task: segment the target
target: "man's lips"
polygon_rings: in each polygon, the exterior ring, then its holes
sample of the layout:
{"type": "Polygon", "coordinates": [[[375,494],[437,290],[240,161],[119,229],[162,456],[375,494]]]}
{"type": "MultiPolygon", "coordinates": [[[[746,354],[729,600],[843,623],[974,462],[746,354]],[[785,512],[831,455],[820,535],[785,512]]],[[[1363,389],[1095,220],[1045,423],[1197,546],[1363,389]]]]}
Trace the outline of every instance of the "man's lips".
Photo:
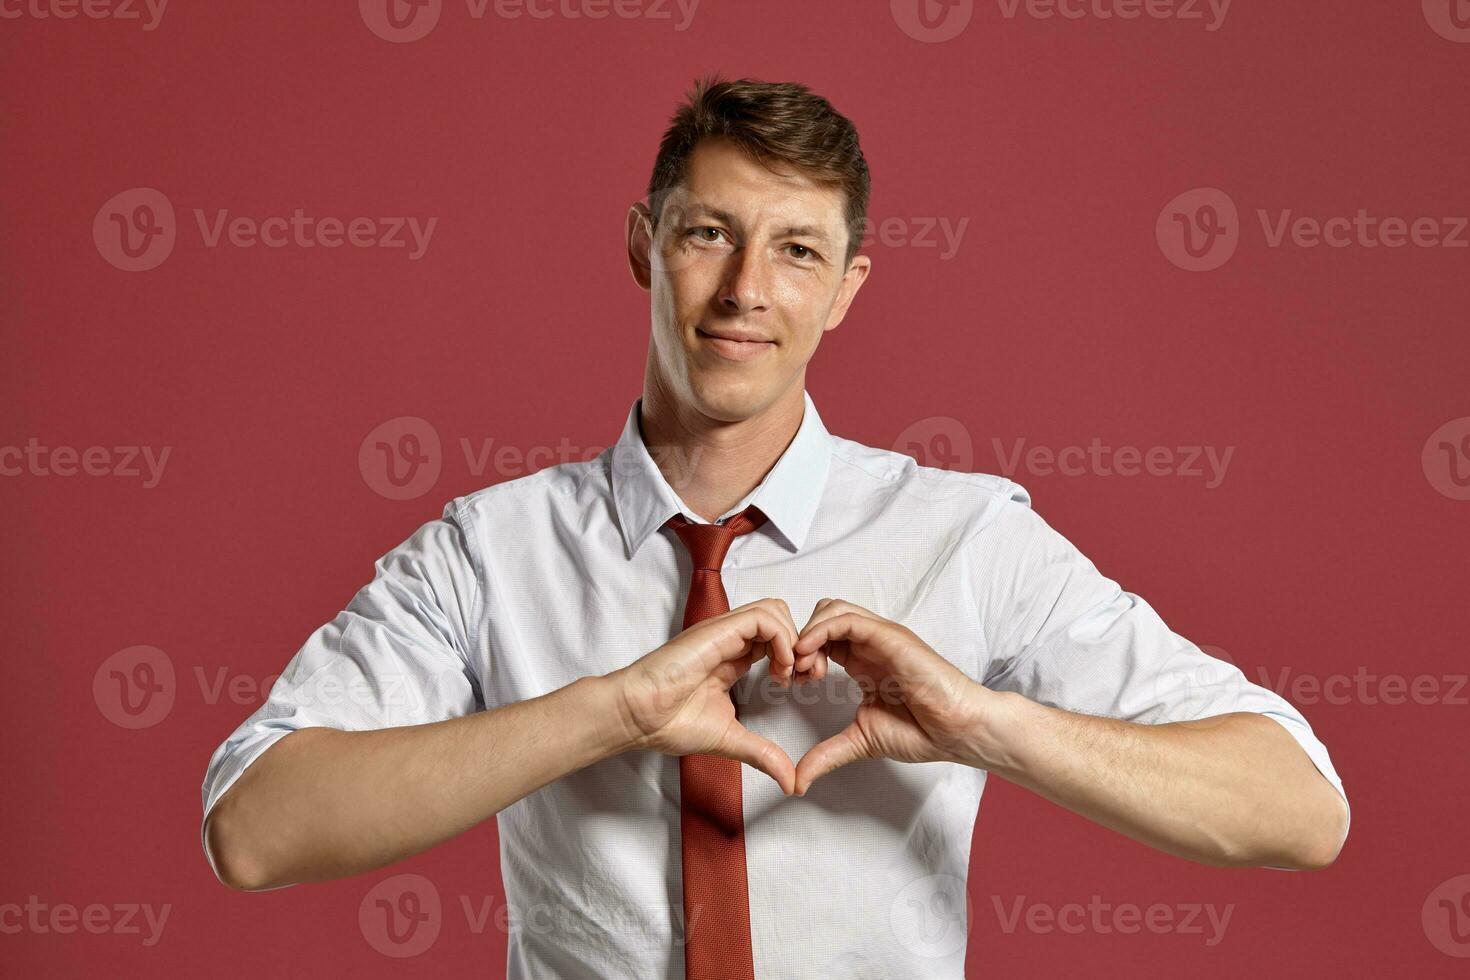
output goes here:
{"type": "Polygon", "coordinates": [[[723,332],[719,336],[697,328],[697,334],[717,353],[729,360],[746,361],[760,356],[775,346],[774,341],[762,338],[757,335],[738,332],[723,332]]]}

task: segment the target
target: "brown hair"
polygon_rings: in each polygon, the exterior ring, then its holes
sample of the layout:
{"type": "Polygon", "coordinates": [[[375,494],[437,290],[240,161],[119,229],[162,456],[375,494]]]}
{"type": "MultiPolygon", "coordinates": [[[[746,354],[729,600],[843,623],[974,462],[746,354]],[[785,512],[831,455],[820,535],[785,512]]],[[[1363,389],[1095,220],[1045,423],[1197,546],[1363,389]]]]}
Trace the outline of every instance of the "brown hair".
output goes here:
{"type": "Polygon", "coordinates": [[[837,186],[845,193],[848,242],[843,268],[849,264],[860,246],[870,190],[869,173],[855,126],[826,100],[799,83],[771,83],[744,78],[730,82],[713,75],[698,80],[676,112],[661,142],[648,188],[648,204],[656,224],[669,193],[685,179],[689,157],[700,138],[723,136],[769,168],[774,163],[789,164],[818,182],[837,186]]]}

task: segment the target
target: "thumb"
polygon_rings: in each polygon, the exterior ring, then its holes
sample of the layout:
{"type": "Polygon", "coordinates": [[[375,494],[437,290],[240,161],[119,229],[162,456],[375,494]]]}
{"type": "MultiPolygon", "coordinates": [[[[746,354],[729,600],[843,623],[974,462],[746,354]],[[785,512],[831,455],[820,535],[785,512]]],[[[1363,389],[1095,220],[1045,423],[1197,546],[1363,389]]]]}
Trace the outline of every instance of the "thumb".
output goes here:
{"type": "Polygon", "coordinates": [[[843,730],[817,744],[803,756],[797,766],[795,791],[797,795],[804,795],[809,787],[818,779],[839,768],[869,755],[862,731],[855,720],[843,730]]]}
{"type": "Polygon", "coordinates": [[[793,762],[784,750],[773,742],[753,732],[736,722],[728,730],[719,754],[735,759],[764,772],[777,782],[783,793],[789,795],[794,791],[796,775],[793,762]]]}

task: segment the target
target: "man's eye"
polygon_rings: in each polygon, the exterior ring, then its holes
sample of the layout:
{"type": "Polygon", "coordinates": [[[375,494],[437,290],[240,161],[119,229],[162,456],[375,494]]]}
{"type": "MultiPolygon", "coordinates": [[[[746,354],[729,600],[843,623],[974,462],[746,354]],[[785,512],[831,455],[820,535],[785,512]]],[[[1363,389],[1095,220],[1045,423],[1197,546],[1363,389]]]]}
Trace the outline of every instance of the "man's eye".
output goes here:
{"type": "Polygon", "coordinates": [[[687,234],[695,237],[704,242],[715,242],[721,234],[720,230],[711,226],[698,226],[690,229],[687,234]],[[709,232],[713,233],[715,237],[711,238],[702,237],[704,232],[709,232]]]}
{"type": "Polygon", "coordinates": [[[815,257],[815,253],[809,248],[805,246],[797,244],[792,244],[790,248],[796,250],[800,250],[803,254],[794,255],[794,257],[800,260],[807,260],[815,257]]]}

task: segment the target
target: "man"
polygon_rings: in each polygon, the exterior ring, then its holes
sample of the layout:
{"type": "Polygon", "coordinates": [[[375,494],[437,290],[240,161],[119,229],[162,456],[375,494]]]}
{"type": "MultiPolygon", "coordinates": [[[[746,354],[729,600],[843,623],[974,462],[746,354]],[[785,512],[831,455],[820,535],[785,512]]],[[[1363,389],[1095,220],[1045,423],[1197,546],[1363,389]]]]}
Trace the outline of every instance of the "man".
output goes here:
{"type": "Polygon", "coordinates": [[[872,266],[858,251],[869,179],[853,124],[804,86],[746,81],[698,83],[662,141],[647,200],[630,208],[626,233],[632,276],[650,295],[652,326],[644,382],[616,445],[593,461],[557,466],[462,497],[378,562],[375,579],[298,651],[265,703],[213,755],[204,784],[206,852],[224,884],[255,891],[382,868],[498,816],[510,921],[510,977],[962,977],[964,891],[973,822],[988,771],[1156,849],[1210,865],[1314,870],[1333,863],[1347,832],[1350,812],[1326,750],[1293,706],[1170,630],[1147,603],[1107,578],[1031,509],[1025,489],[998,476],[941,471],[828,433],[805,389],[805,369],[824,333],[840,325],[872,266]],[[942,940],[925,917],[938,907],[961,910],[942,940]]]}

